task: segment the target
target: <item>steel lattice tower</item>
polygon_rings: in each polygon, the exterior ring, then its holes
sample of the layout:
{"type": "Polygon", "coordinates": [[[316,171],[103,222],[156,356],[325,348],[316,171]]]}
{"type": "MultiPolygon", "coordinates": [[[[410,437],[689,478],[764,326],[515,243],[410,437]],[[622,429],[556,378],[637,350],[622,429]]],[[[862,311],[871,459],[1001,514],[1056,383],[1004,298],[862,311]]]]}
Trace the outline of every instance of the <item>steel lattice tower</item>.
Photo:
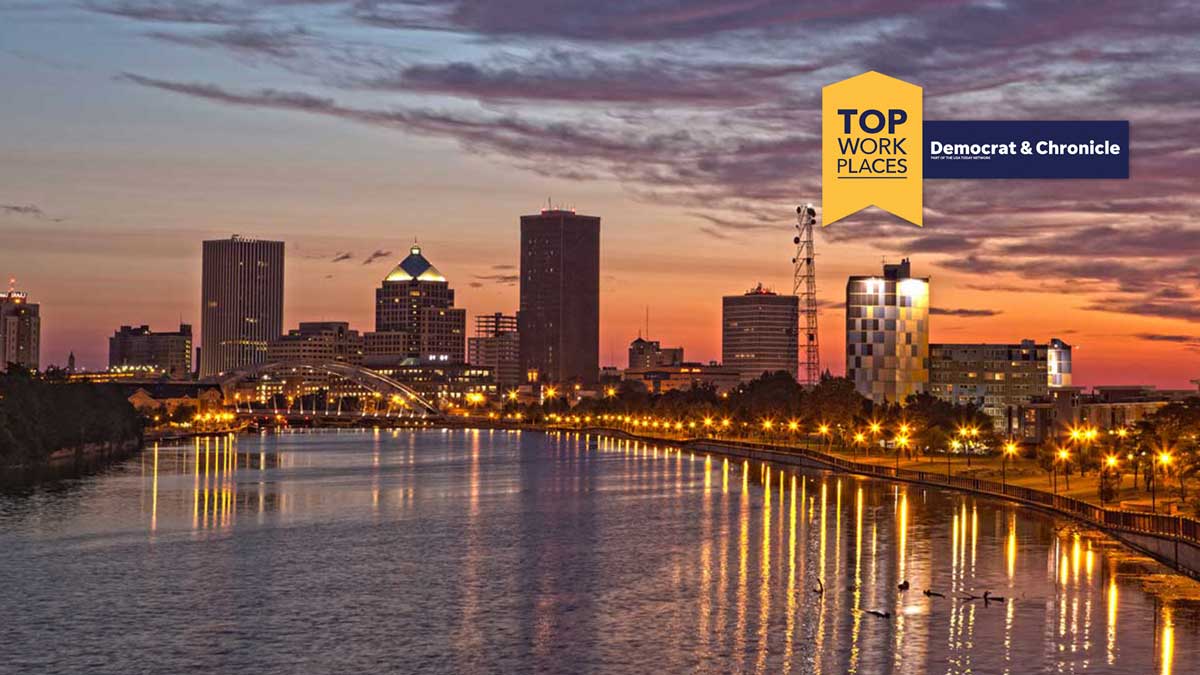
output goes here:
{"type": "Polygon", "coordinates": [[[814,387],[820,380],[819,347],[817,320],[817,305],[814,244],[813,228],[816,221],[816,213],[812,203],[797,207],[797,233],[793,240],[797,248],[793,259],[794,269],[793,295],[799,296],[800,355],[798,379],[800,384],[814,387]]]}

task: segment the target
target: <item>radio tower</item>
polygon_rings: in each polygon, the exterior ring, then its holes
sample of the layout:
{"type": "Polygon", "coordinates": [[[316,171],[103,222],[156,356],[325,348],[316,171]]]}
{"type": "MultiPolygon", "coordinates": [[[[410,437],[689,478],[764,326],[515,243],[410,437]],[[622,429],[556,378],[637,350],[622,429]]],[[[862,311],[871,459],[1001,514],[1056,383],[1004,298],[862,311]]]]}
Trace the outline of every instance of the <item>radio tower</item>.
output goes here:
{"type": "Polygon", "coordinates": [[[799,383],[806,386],[816,386],[820,380],[819,345],[817,322],[817,303],[814,252],[813,228],[816,221],[816,214],[812,203],[797,207],[797,233],[793,240],[797,248],[793,259],[794,269],[793,295],[800,297],[799,322],[801,330],[800,340],[799,383]]]}

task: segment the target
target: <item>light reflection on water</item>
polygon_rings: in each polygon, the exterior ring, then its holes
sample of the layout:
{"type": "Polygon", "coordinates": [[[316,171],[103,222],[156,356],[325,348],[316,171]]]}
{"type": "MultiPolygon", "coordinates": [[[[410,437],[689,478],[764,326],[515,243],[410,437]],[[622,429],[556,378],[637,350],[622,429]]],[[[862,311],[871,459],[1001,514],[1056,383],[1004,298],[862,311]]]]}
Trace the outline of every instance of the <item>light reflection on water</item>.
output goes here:
{"type": "Polygon", "coordinates": [[[255,672],[435,671],[862,673],[1197,672],[1198,606],[1148,590],[1144,581],[1165,570],[1096,533],[1075,531],[1068,521],[966,495],[592,437],[495,431],[366,431],[200,439],[187,446],[155,447],[105,473],[0,494],[0,614],[5,617],[1,671],[179,672],[194,669],[255,672]],[[1001,603],[972,599],[987,590],[1007,599],[1001,603]]]}

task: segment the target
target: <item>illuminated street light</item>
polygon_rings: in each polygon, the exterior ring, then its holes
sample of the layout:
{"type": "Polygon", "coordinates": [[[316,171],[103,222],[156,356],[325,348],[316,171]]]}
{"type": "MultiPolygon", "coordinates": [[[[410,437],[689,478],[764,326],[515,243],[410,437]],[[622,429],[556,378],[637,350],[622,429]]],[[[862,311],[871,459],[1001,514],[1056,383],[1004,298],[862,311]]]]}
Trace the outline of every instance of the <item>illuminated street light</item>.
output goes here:
{"type": "Polygon", "coordinates": [[[1016,454],[1018,450],[1018,447],[1016,443],[1010,440],[1004,446],[1002,457],[1002,491],[1006,491],[1006,466],[1008,459],[1016,454]]]}
{"type": "MultiPolygon", "coordinates": [[[[1057,459],[1056,466],[1060,461],[1063,466],[1062,473],[1063,471],[1064,480],[1067,481],[1066,489],[1069,489],[1069,477],[1066,470],[1067,466],[1066,465],[1070,458],[1070,454],[1066,447],[1060,447],[1056,454],[1057,459]]],[[[1057,470],[1055,471],[1054,491],[1057,495],[1057,470]]]]}

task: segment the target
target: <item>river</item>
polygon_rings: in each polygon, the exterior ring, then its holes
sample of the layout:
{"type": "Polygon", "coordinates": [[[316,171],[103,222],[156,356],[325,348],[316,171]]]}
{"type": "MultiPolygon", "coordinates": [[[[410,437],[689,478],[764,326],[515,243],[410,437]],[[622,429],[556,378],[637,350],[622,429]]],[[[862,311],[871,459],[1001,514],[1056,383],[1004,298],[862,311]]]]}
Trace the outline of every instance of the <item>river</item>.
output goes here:
{"type": "Polygon", "coordinates": [[[1200,673],[1200,610],[1194,585],[1097,532],[1015,505],[947,491],[816,471],[798,471],[592,436],[492,430],[360,430],[266,434],[154,447],[96,474],[0,491],[0,673],[191,673],[797,672],[802,673],[1200,673]],[[1006,597],[1003,603],[964,598],[986,592],[1006,597]]]}

